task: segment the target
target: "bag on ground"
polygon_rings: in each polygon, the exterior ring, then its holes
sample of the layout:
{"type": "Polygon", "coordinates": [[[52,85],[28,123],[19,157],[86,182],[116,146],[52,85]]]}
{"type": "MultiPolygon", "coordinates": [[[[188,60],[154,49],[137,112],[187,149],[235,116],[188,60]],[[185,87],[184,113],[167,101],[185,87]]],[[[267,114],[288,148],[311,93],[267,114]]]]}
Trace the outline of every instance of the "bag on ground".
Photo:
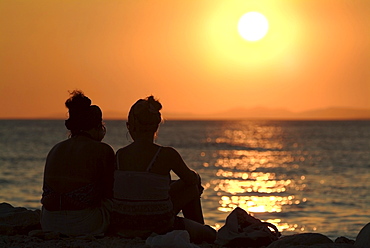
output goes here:
{"type": "Polygon", "coordinates": [[[262,221],[252,216],[241,208],[237,207],[227,217],[225,225],[218,231],[217,236],[215,243],[222,246],[229,247],[254,247],[256,248],[266,246],[273,242],[277,240],[281,235],[276,226],[270,223],[262,221]]]}

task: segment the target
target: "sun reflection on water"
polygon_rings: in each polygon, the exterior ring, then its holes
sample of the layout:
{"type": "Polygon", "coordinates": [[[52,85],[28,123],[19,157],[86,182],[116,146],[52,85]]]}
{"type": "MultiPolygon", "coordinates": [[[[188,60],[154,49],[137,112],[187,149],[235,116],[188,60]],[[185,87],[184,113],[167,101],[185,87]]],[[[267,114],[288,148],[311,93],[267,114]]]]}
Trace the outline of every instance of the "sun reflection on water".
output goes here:
{"type": "Polygon", "coordinates": [[[218,179],[214,189],[221,198],[219,204],[220,202],[219,210],[225,212],[229,212],[238,206],[249,212],[254,213],[269,212],[269,213],[282,211],[282,206],[285,205],[299,204],[300,200],[294,200],[295,196],[291,195],[287,196],[280,196],[278,193],[285,192],[287,187],[292,184],[292,180],[289,179],[285,180],[275,180],[275,173],[249,172],[251,173],[243,172],[237,172],[233,173],[232,171],[219,170],[216,174],[219,177],[238,178],[236,179],[218,179]]]}
{"type": "Polygon", "coordinates": [[[215,191],[220,192],[220,191],[227,192],[231,194],[243,193],[247,192],[270,193],[278,192],[278,193],[286,191],[286,186],[290,185],[292,181],[288,179],[289,180],[274,180],[275,176],[273,173],[269,173],[255,172],[250,173],[236,172],[234,173],[230,171],[219,170],[216,174],[218,177],[223,176],[239,178],[244,179],[242,180],[226,179],[220,180],[214,189],[215,191]]]}
{"type": "MultiPolygon", "coordinates": [[[[283,211],[283,207],[286,206],[298,205],[302,202],[306,202],[306,199],[298,200],[295,196],[290,194],[286,195],[286,191],[288,187],[296,188],[294,181],[291,179],[283,179],[277,180],[275,173],[254,172],[236,171],[227,170],[223,169],[219,169],[216,173],[217,179],[210,183],[214,185],[213,189],[219,197],[219,204],[217,209],[222,212],[227,213],[231,212],[234,208],[239,207],[252,214],[263,213],[279,213],[283,211]]],[[[293,231],[297,228],[293,224],[283,223],[281,219],[277,218],[272,219],[262,220],[275,224],[280,231],[293,231]]],[[[304,180],[304,177],[299,178],[304,180]]]]}
{"type": "MultiPolygon", "coordinates": [[[[295,158],[290,153],[283,151],[266,151],[244,150],[220,150],[217,155],[217,160],[214,166],[230,169],[236,169],[248,171],[254,171],[261,167],[265,168],[278,167],[284,167],[294,162],[295,158]]],[[[297,166],[296,164],[292,166],[297,166]]]]}
{"type": "Polygon", "coordinates": [[[230,212],[235,208],[239,206],[247,211],[252,213],[281,212],[283,205],[291,205],[296,204],[297,206],[300,202],[300,200],[295,200],[295,196],[283,196],[285,197],[277,196],[253,196],[221,196],[220,205],[221,206],[217,209],[223,212],[230,212]]]}
{"type": "Polygon", "coordinates": [[[243,146],[267,149],[281,149],[283,146],[279,139],[274,138],[276,135],[281,136],[282,130],[280,127],[272,126],[261,126],[257,127],[249,128],[247,123],[244,123],[248,126],[242,125],[241,129],[237,128],[228,129],[224,130],[222,135],[221,135],[214,140],[217,143],[226,143],[236,145],[241,145],[243,146]]]}
{"type": "MultiPolygon", "coordinates": [[[[278,214],[283,212],[285,207],[297,207],[306,201],[305,197],[301,199],[293,192],[302,191],[305,187],[304,181],[305,175],[298,175],[294,177],[275,173],[270,170],[279,171],[279,168],[285,168],[289,167],[293,169],[299,168],[296,154],[282,150],[285,144],[281,134],[281,129],[262,128],[251,131],[247,129],[239,130],[227,130],[214,141],[217,143],[225,143],[237,146],[247,147],[249,149],[221,150],[217,151],[216,159],[214,165],[218,169],[216,172],[216,179],[210,182],[209,186],[216,194],[219,198],[218,211],[228,213],[237,207],[240,207],[253,215],[260,215],[266,218],[261,220],[269,222],[277,226],[280,231],[294,231],[300,228],[297,224],[291,223],[285,223],[282,219],[277,218],[278,214]]],[[[303,154],[298,160],[305,161],[303,154]]],[[[207,162],[207,167],[211,166],[207,162]]],[[[216,223],[216,228],[220,225],[216,223]]]]}

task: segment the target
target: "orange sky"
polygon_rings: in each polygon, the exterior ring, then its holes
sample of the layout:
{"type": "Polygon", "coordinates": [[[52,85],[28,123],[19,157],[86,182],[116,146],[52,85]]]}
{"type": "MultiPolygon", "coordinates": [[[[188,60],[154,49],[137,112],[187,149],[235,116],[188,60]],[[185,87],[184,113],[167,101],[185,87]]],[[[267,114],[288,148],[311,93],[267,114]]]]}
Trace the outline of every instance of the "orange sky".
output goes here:
{"type": "Polygon", "coordinates": [[[107,113],[116,112],[125,117],[128,109],[138,99],[153,93],[164,105],[163,113],[206,113],[221,112],[232,108],[261,106],[299,111],[336,106],[363,108],[370,108],[370,0],[286,0],[282,1],[244,0],[191,0],[185,1],[163,0],[128,0],[124,1],[82,0],[77,1],[55,0],[19,0],[15,1],[0,1],[0,118],[33,118],[50,116],[65,118],[64,102],[68,97],[68,90],[80,89],[107,113]],[[237,22],[242,15],[250,11],[258,11],[267,17],[270,27],[266,36],[258,42],[249,42],[242,39],[237,32],[237,22]]]}

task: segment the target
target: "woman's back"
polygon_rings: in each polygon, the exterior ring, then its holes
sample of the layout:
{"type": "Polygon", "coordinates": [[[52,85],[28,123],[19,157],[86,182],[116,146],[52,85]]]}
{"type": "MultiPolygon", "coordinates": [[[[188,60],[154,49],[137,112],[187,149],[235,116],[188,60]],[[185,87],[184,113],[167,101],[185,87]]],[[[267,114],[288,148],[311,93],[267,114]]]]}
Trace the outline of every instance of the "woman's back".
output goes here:
{"type": "Polygon", "coordinates": [[[46,162],[44,174],[44,184],[43,186],[44,192],[41,200],[45,208],[49,210],[76,210],[85,208],[98,206],[103,198],[112,198],[113,178],[114,150],[108,145],[84,136],[75,136],[56,145],[49,153],[46,162]]]}
{"type": "Polygon", "coordinates": [[[148,166],[152,161],[152,164],[149,171],[155,174],[162,175],[170,177],[170,171],[172,171],[180,177],[185,183],[190,184],[195,184],[197,181],[197,176],[195,172],[191,170],[187,167],[179,153],[175,149],[171,147],[165,147],[157,145],[152,142],[144,142],[136,141],[129,145],[118,150],[116,154],[117,164],[117,169],[125,171],[147,171],[148,166]],[[159,147],[161,147],[160,152],[156,155],[158,151],[159,147]],[[151,160],[155,157],[155,161],[151,160]]]}
{"type": "Polygon", "coordinates": [[[125,154],[122,149],[117,152],[117,169],[114,174],[115,178],[114,187],[114,198],[130,200],[166,200],[169,198],[168,194],[170,186],[170,178],[169,174],[165,175],[152,172],[154,163],[157,171],[163,171],[163,169],[157,169],[162,164],[156,163],[159,155],[162,149],[160,146],[156,146],[156,150],[150,161],[145,165],[148,160],[146,156],[140,161],[141,165],[134,165],[133,154],[125,154]],[[127,164],[119,159],[125,158],[127,164]]]}
{"type": "Polygon", "coordinates": [[[169,197],[170,181],[169,177],[148,172],[122,171],[115,171],[114,194],[113,198],[117,199],[137,201],[148,201],[167,200],[169,197]]]}
{"type": "Polygon", "coordinates": [[[169,196],[170,182],[169,174],[165,175],[158,174],[151,171],[157,165],[156,161],[163,147],[157,146],[154,154],[149,161],[146,156],[142,159],[138,159],[138,162],[144,163],[148,160],[147,164],[140,164],[135,167],[135,153],[125,153],[125,149],[120,149],[117,153],[117,169],[114,174],[114,179],[113,196],[112,228],[117,232],[125,233],[129,237],[128,230],[135,230],[133,235],[149,235],[152,231],[161,232],[165,232],[172,226],[174,219],[172,203],[169,196]]]}
{"type": "Polygon", "coordinates": [[[112,185],[113,177],[112,165],[114,162],[114,152],[110,146],[104,143],[99,142],[87,137],[78,135],[62,142],[53,147],[53,148],[49,153],[46,162],[44,174],[45,183],[52,187],[56,191],[61,193],[70,191],[89,183],[102,183],[105,179],[108,184],[112,185]],[[103,178],[109,168],[111,172],[110,180],[108,177],[103,178]],[[111,164],[107,164],[110,160],[111,164]]]}

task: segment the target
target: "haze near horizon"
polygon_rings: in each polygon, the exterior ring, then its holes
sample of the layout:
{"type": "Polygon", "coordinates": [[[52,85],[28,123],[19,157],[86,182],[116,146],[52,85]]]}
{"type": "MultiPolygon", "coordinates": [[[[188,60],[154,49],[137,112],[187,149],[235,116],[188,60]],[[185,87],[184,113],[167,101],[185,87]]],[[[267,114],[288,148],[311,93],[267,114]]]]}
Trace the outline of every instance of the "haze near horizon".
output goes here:
{"type": "Polygon", "coordinates": [[[165,0],[160,3],[152,0],[116,1],[83,0],[79,1],[24,0],[20,1],[0,1],[0,118],[65,118],[67,110],[63,104],[69,96],[68,92],[79,88],[110,117],[108,113],[121,114],[125,117],[130,106],[138,99],[152,94],[163,103],[163,112],[174,116],[181,115],[182,119],[224,113],[237,108],[250,110],[258,106],[270,110],[281,110],[296,113],[335,108],[370,110],[370,18],[370,2],[363,0],[324,1],[310,0],[295,1],[235,0],[176,1],[165,0]],[[251,42],[242,38],[238,32],[238,21],[247,12],[258,12],[265,16],[269,24],[267,34],[259,40],[251,42]]]}

